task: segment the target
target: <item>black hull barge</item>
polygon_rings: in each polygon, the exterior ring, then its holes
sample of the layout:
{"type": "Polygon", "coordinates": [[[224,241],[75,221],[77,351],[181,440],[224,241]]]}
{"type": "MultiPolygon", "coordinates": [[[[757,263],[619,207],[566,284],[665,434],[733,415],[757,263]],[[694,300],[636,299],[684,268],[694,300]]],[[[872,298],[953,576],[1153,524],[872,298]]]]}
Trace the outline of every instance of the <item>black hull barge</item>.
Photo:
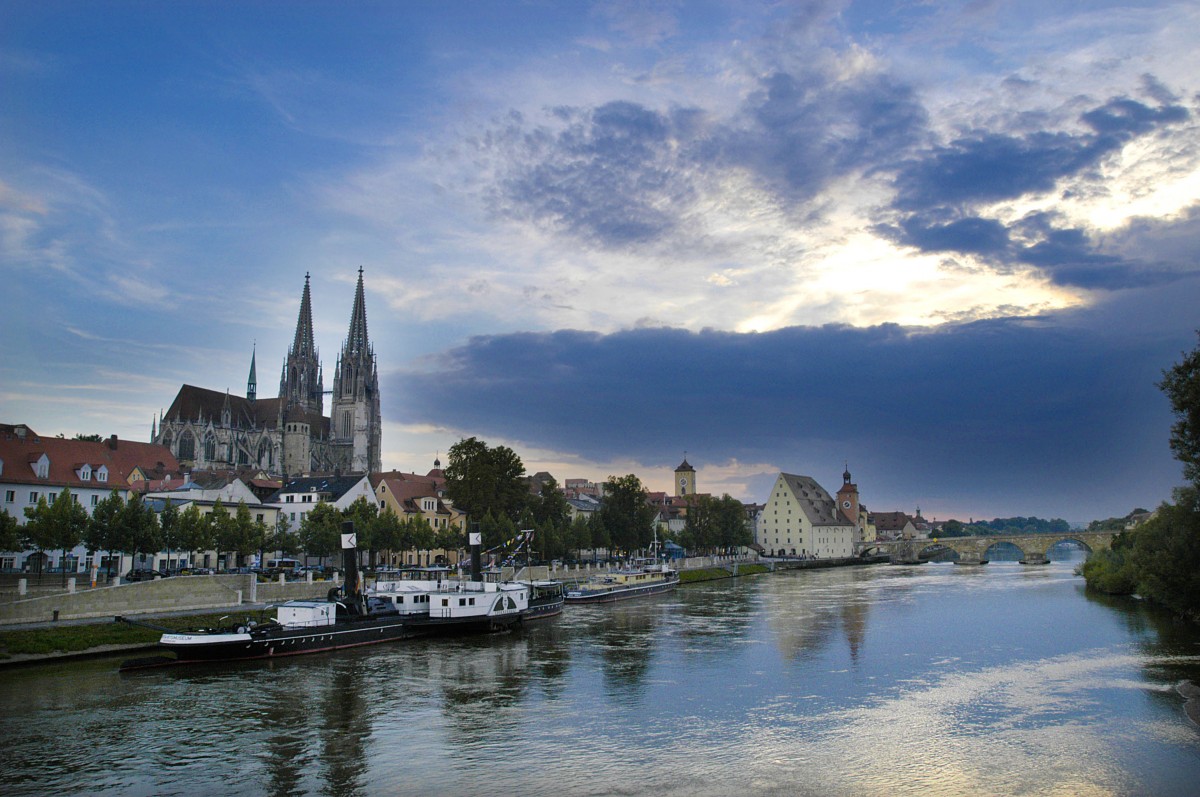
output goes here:
{"type": "MultiPolygon", "coordinates": [[[[390,602],[366,598],[357,564],[357,548],[352,522],[343,523],[342,546],[346,580],[343,587],[331,589],[326,601],[290,601],[278,606],[276,619],[260,624],[248,622],[228,627],[181,633],[165,629],[158,646],[165,653],[174,655],[131,660],[123,663],[120,669],[127,670],[176,664],[266,659],[322,652],[402,640],[429,634],[426,624],[415,624],[410,616],[400,614],[390,602]]],[[[146,625],[118,616],[117,621],[146,625]]]]}

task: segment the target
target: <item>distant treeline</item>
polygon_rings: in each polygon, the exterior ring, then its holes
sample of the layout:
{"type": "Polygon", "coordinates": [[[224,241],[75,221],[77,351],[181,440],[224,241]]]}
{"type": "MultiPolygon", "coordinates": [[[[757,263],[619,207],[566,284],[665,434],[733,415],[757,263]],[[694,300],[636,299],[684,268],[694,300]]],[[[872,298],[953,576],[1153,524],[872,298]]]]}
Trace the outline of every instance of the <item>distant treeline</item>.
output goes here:
{"type": "Polygon", "coordinates": [[[957,520],[948,520],[938,532],[938,536],[947,537],[1029,534],[1062,534],[1070,531],[1070,524],[1062,518],[1042,519],[1034,516],[1026,517],[1019,517],[996,518],[989,521],[979,520],[967,525],[957,520]]]}

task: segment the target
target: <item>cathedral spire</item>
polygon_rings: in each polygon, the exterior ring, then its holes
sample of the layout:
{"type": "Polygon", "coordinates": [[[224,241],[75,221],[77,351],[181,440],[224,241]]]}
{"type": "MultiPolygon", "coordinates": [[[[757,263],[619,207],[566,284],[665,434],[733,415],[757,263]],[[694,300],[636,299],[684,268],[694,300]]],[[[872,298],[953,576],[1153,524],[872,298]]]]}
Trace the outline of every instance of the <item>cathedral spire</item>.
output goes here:
{"type": "Polygon", "coordinates": [[[252,350],[252,358],[247,385],[247,390],[246,397],[251,402],[256,401],[256,389],[257,385],[256,372],[256,342],[252,350]]]}
{"type": "Polygon", "coordinates": [[[378,373],[374,353],[368,337],[363,271],[360,266],[348,334],[338,358],[333,377],[331,419],[331,437],[342,452],[341,456],[346,472],[376,472],[380,470],[381,426],[378,373]]]}
{"type": "Polygon", "coordinates": [[[358,278],[347,342],[343,353],[354,357],[360,357],[369,350],[363,280],[363,270],[361,265],[358,272],[358,278]]]}
{"type": "Polygon", "coordinates": [[[311,306],[310,285],[310,275],[306,272],[305,281],[296,329],[291,351],[298,355],[308,355],[315,352],[311,306]]]}
{"type": "Polygon", "coordinates": [[[297,406],[304,410],[313,410],[323,414],[323,375],[314,341],[311,304],[310,275],[306,273],[299,314],[293,343],[286,358],[280,385],[281,411],[284,406],[297,406]]]}

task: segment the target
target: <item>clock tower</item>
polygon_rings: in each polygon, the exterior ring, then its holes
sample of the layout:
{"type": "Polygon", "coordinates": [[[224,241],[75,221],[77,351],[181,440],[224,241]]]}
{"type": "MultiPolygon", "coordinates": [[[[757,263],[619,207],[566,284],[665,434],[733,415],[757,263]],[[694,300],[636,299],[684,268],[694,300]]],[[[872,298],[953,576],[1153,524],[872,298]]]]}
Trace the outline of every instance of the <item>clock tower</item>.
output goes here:
{"type": "Polygon", "coordinates": [[[682,496],[688,496],[696,494],[695,469],[689,464],[685,458],[681,464],[675,470],[675,494],[677,497],[682,496]]]}
{"type": "Polygon", "coordinates": [[[836,495],[836,502],[840,513],[847,521],[857,526],[859,521],[859,495],[857,485],[853,483],[847,466],[843,474],[843,484],[836,495]]]}

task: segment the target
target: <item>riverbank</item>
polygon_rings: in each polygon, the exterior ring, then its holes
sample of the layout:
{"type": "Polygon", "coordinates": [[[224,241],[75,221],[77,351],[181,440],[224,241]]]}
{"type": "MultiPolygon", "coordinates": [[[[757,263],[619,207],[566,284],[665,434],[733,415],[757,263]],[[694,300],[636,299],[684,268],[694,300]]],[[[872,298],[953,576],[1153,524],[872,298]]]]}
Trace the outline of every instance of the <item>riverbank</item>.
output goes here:
{"type": "MultiPolygon", "coordinates": [[[[69,621],[32,623],[0,630],[0,667],[54,662],[78,658],[100,657],[155,648],[162,631],[113,621],[91,618],[69,621]]],[[[680,584],[687,584],[802,569],[819,569],[879,563],[887,558],[876,557],[871,559],[811,560],[775,560],[762,564],[739,562],[727,566],[697,568],[680,571],[680,584]]],[[[217,612],[169,611],[140,613],[137,619],[166,628],[183,631],[218,623],[232,613],[255,613],[269,608],[269,604],[242,605],[217,612]]]]}

